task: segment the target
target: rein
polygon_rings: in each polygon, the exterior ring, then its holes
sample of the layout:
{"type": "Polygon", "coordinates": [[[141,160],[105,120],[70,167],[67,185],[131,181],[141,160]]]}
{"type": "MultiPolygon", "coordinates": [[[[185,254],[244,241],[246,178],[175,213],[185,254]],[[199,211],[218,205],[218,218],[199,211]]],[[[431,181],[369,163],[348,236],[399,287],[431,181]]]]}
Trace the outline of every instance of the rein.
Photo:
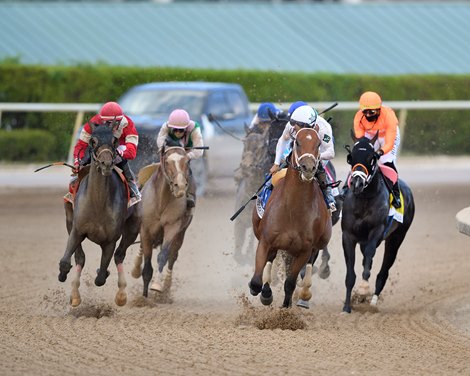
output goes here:
{"type": "Polygon", "coordinates": [[[110,148],[104,148],[97,154],[96,154],[94,149],[92,152],[92,156],[95,161],[103,164],[104,163],[103,161],[99,159],[101,155],[105,152],[107,152],[111,154],[112,160],[114,160],[115,152],[110,148]]]}

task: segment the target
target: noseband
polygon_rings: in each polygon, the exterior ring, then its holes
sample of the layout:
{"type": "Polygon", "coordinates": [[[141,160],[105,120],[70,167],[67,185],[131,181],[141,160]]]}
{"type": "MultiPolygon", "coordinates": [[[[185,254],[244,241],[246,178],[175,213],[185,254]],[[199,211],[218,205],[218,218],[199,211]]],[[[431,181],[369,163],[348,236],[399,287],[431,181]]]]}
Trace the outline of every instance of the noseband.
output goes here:
{"type": "MultiPolygon", "coordinates": [[[[317,170],[320,162],[320,153],[319,148],[316,155],[309,153],[304,153],[299,156],[297,146],[297,140],[299,133],[305,130],[307,131],[309,130],[315,132],[316,136],[320,141],[320,137],[316,129],[312,128],[301,128],[296,134],[294,140],[293,149],[293,153],[294,163],[292,166],[295,170],[299,172],[301,180],[308,181],[312,181],[317,170]],[[301,161],[304,159],[312,159],[314,166],[313,172],[311,177],[305,178],[304,176],[305,170],[304,172],[301,166],[301,161]]],[[[305,136],[309,138],[309,135],[305,136]]]]}

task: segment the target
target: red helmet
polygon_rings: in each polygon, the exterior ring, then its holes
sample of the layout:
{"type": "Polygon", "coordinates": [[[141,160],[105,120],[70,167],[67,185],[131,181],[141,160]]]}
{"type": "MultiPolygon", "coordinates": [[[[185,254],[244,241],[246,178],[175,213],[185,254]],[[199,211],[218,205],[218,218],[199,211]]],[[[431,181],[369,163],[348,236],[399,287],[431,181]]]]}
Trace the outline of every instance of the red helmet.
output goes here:
{"type": "Polygon", "coordinates": [[[108,102],[104,104],[100,110],[99,114],[102,120],[122,120],[123,116],[123,111],[121,107],[118,103],[114,102],[108,102]]]}

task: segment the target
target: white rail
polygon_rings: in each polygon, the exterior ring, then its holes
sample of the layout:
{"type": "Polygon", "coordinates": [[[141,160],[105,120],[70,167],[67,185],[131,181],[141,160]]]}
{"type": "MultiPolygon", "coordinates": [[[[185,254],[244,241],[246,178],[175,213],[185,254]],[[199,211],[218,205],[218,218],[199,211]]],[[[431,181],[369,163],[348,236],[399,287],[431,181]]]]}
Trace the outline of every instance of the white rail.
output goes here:
{"type": "MultiPolygon", "coordinates": [[[[97,112],[102,104],[96,103],[86,103],[82,104],[76,103],[0,103],[0,127],[3,112],[67,112],[76,113],[74,130],[71,136],[72,140],[82,125],[85,113],[90,112],[97,112]]],[[[451,100],[449,101],[396,101],[384,102],[384,104],[391,107],[400,113],[398,115],[399,120],[401,137],[403,137],[405,129],[407,113],[408,110],[470,110],[470,100],[451,100]]],[[[331,111],[349,111],[358,109],[358,102],[338,102],[338,105],[331,111]]],[[[320,111],[329,107],[333,102],[310,102],[309,104],[320,111]]],[[[250,110],[256,112],[260,103],[250,103],[250,110]]],[[[284,110],[288,110],[289,104],[278,103],[277,106],[284,110]]],[[[73,143],[72,141],[69,152],[69,159],[72,152],[73,143]]]]}

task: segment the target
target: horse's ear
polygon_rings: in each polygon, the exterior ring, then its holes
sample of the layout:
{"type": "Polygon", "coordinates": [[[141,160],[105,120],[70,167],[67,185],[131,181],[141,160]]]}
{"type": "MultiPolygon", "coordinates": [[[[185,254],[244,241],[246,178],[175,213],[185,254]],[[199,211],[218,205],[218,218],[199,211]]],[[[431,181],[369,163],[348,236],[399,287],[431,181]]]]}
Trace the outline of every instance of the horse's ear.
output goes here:
{"type": "Polygon", "coordinates": [[[375,136],[371,139],[370,143],[373,145],[375,145],[375,141],[376,142],[379,135],[379,131],[377,131],[375,136]]]}
{"type": "Polygon", "coordinates": [[[348,153],[346,159],[347,163],[351,165],[352,163],[352,158],[350,145],[344,145],[344,147],[348,153]]]}
{"type": "Polygon", "coordinates": [[[350,131],[352,139],[355,143],[358,142],[359,139],[356,137],[353,129],[350,130],[350,131]]]}
{"type": "Polygon", "coordinates": [[[97,126],[97,124],[92,122],[89,122],[90,128],[91,126],[92,133],[94,132],[97,126]]]}

